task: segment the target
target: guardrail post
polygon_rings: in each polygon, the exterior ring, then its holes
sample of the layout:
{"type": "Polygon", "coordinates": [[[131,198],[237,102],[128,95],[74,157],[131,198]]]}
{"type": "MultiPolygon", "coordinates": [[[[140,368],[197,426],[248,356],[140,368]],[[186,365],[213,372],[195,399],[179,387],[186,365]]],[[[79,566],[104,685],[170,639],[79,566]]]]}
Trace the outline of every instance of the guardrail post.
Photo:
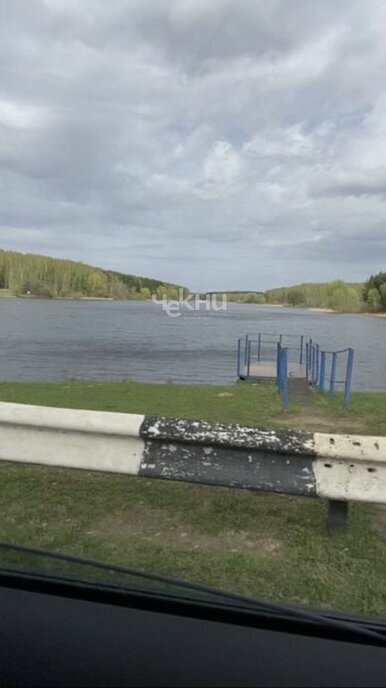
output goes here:
{"type": "Polygon", "coordinates": [[[302,365],[303,361],[303,355],[304,339],[304,335],[301,335],[300,342],[300,355],[299,364],[302,365]]]}
{"type": "Polygon", "coordinates": [[[344,393],[344,406],[347,407],[349,406],[351,399],[351,388],[353,369],[353,364],[354,352],[352,348],[349,348],[348,353],[347,361],[345,382],[344,393]]]}
{"type": "Polygon", "coordinates": [[[325,375],[326,357],[326,352],[322,350],[321,354],[320,375],[319,382],[319,386],[322,392],[323,390],[324,392],[325,375]]]}
{"type": "Polygon", "coordinates": [[[239,380],[240,378],[240,368],[241,350],[241,338],[238,339],[237,359],[237,376],[239,380]]]}
{"type": "Polygon", "coordinates": [[[337,358],[337,354],[335,351],[332,355],[331,373],[330,380],[329,395],[331,399],[334,395],[335,391],[335,380],[336,374],[337,358]]]}
{"type": "Polygon", "coordinates": [[[258,362],[260,362],[261,352],[261,333],[259,333],[258,336],[258,351],[257,358],[258,362]]]}
{"type": "Polygon", "coordinates": [[[328,514],[327,527],[329,535],[333,535],[345,529],[347,525],[348,515],[348,502],[339,500],[328,500],[328,514]]]}

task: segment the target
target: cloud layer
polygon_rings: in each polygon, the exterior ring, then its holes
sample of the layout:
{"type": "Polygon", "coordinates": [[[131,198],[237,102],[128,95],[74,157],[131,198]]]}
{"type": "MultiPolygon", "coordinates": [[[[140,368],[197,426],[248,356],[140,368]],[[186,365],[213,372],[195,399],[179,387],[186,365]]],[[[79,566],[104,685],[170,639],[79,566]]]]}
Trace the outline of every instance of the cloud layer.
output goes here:
{"type": "Polygon", "coordinates": [[[310,0],[269,0],[125,0],[30,0],[20,3],[0,0],[2,20],[0,31],[0,247],[79,259],[105,267],[176,281],[199,289],[261,289],[292,282],[341,278],[359,280],[386,266],[386,94],[385,90],[386,44],[384,37],[386,10],[385,0],[324,0],[323,4],[310,0]]]}

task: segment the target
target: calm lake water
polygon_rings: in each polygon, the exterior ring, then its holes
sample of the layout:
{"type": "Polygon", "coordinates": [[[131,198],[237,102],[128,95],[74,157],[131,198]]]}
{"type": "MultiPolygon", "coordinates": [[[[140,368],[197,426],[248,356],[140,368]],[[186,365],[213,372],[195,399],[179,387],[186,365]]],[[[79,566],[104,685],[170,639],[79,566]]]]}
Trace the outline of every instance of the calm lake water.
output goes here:
{"type": "Polygon", "coordinates": [[[312,312],[304,310],[248,305],[228,304],[227,310],[214,313],[184,311],[181,317],[169,318],[159,305],[148,302],[114,302],[23,300],[0,300],[0,381],[56,381],[70,379],[129,379],[143,381],[225,384],[234,382],[236,375],[236,339],[248,332],[252,337],[260,331],[276,333],[303,334],[310,336],[324,348],[335,349],[351,346],[355,349],[354,389],[386,390],[386,319],[354,315],[338,315],[312,312]]]}

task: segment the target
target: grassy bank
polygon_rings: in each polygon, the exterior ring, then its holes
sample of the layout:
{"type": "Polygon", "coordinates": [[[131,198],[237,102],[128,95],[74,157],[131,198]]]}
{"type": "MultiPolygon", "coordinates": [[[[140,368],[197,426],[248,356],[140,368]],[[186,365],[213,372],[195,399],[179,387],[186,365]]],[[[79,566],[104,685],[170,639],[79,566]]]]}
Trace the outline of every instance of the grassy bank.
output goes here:
{"type": "MultiPolygon", "coordinates": [[[[327,538],[325,528],[326,505],[318,500],[293,498],[194,485],[176,484],[80,471],[0,463],[1,506],[0,539],[90,557],[199,582],[263,598],[386,616],[386,511],[378,507],[356,504],[351,507],[348,531],[336,538],[327,538]]],[[[339,429],[386,433],[385,409],[386,395],[355,395],[351,411],[344,411],[335,401],[332,407],[317,395],[311,412],[295,407],[287,414],[283,413],[274,386],[237,385],[230,387],[193,387],[128,383],[65,383],[58,384],[0,384],[0,399],[4,401],[198,418],[267,426],[284,426],[335,430],[339,429]]]]}
{"type": "Polygon", "coordinates": [[[307,407],[291,404],[290,412],[284,412],[275,385],[262,385],[240,384],[229,386],[215,386],[151,384],[128,382],[68,382],[58,383],[0,383],[0,400],[4,401],[61,407],[139,413],[234,423],[264,427],[290,427],[312,431],[345,432],[386,435],[386,393],[355,393],[349,410],[343,409],[341,394],[332,401],[315,391],[313,403],[307,407]]]}

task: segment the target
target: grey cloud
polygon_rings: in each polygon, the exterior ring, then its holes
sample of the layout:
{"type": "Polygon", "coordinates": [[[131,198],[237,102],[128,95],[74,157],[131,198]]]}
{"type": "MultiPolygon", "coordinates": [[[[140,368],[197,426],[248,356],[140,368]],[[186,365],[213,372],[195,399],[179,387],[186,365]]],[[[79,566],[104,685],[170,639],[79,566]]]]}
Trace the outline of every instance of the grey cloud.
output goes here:
{"type": "Polygon", "coordinates": [[[162,2],[144,2],[137,14],[137,25],[143,37],[152,45],[157,45],[167,56],[177,60],[188,67],[210,67],[212,63],[218,60],[226,60],[249,56],[259,57],[268,56],[274,59],[295,47],[299,41],[303,42],[305,31],[309,40],[315,37],[322,27],[339,20],[345,3],[340,3],[335,8],[333,21],[331,17],[331,13],[324,3],[316,3],[311,0],[298,0],[295,13],[292,4],[282,0],[273,0],[269,3],[249,0],[239,3],[229,0],[175,0],[162,2]]]}
{"type": "Polygon", "coordinates": [[[4,20],[0,29],[0,246],[79,259],[129,272],[146,274],[199,287],[198,274],[207,288],[263,288],[286,282],[329,277],[362,278],[378,264],[384,245],[382,230],[386,217],[383,151],[386,141],[384,81],[386,58],[383,29],[386,12],[383,2],[297,0],[296,5],[285,0],[235,2],[230,0],[117,0],[112,4],[99,0],[32,0],[22,4],[1,0],[0,7],[4,20]]]}
{"type": "Polygon", "coordinates": [[[364,170],[358,173],[353,170],[337,176],[331,183],[324,187],[319,188],[319,195],[342,196],[358,196],[373,195],[386,197],[386,168],[380,167],[376,169],[364,170]]]}

